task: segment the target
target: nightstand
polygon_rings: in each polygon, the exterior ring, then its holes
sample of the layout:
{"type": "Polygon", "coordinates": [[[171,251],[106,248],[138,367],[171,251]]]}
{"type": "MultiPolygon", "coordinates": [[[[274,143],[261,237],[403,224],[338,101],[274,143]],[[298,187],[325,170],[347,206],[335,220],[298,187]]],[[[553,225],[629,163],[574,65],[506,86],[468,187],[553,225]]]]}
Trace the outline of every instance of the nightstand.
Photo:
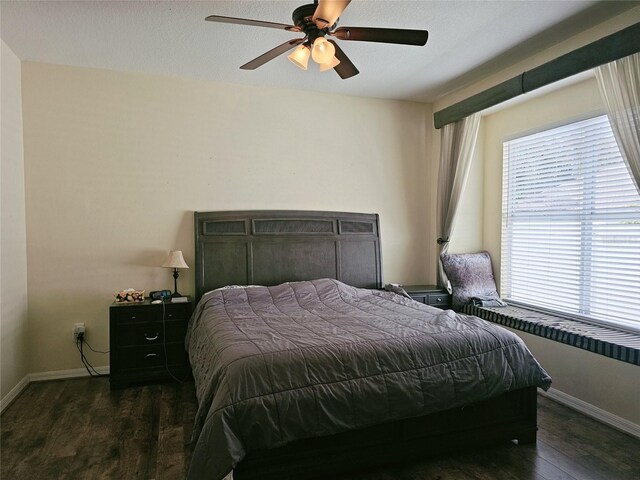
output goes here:
{"type": "Polygon", "coordinates": [[[187,324],[192,311],[192,304],[190,300],[185,303],[172,303],[167,299],[164,304],[152,304],[148,299],[140,303],[115,303],[110,306],[110,381],[111,389],[122,388],[134,383],[172,380],[171,374],[179,379],[186,379],[190,373],[190,367],[184,345],[187,324]]]}
{"type": "Polygon", "coordinates": [[[436,285],[403,285],[402,287],[409,295],[413,299],[421,303],[443,309],[447,309],[451,307],[451,295],[443,288],[436,285]]]}

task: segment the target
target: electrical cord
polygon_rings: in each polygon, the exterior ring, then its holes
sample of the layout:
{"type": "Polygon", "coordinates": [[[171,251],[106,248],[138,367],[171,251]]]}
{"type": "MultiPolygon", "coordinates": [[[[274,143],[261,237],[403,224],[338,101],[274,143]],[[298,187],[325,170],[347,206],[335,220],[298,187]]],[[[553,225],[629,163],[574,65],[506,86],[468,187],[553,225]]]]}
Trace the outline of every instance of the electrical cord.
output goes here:
{"type": "Polygon", "coordinates": [[[76,345],[80,353],[82,362],[88,372],[90,376],[104,376],[95,370],[95,369],[88,360],[84,354],[83,347],[83,340],[82,335],[78,335],[76,345]]]}
{"type": "Polygon", "coordinates": [[[96,353],[106,354],[110,353],[110,350],[104,351],[97,350],[92,347],[91,346],[87,341],[83,339],[82,342],[88,346],[90,350],[96,353]]]}
{"type": "Polygon", "coordinates": [[[81,360],[87,371],[91,377],[108,377],[108,374],[101,374],[93,367],[84,354],[83,348],[84,340],[84,333],[79,333],[76,338],[76,346],[80,354],[81,360]]]}

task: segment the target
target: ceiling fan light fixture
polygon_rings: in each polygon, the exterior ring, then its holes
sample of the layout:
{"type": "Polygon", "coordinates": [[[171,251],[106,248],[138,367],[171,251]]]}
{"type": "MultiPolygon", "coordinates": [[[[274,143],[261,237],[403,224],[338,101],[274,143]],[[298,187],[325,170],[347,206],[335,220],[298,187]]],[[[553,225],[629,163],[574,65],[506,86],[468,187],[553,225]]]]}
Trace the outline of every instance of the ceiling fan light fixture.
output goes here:
{"type": "Polygon", "coordinates": [[[319,37],[314,41],[311,53],[312,58],[315,62],[321,65],[331,62],[335,55],[335,48],[332,43],[328,42],[324,37],[319,37]]]}
{"type": "Polygon", "coordinates": [[[320,72],[322,72],[335,68],[340,62],[335,55],[334,56],[330,61],[326,63],[320,64],[320,72]]]}
{"type": "Polygon", "coordinates": [[[314,2],[299,6],[292,13],[293,25],[264,21],[215,15],[207,16],[205,21],[271,28],[285,31],[303,33],[304,37],[286,41],[239,67],[243,70],[254,70],[279,56],[294,50],[287,58],[301,70],[308,70],[309,56],[318,64],[321,72],[332,69],[344,80],[359,74],[358,70],[336,41],[327,39],[327,35],[339,40],[362,42],[374,42],[391,44],[424,46],[428,38],[428,31],[390,28],[368,27],[337,27],[338,20],[351,0],[315,0],[314,2]]]}
{"type": "Polygon", "coordinates": [[[304,44],[300,44],[287,58],[295,65],[303,70],[307,70],[308,66],[309,57],[311,53],[309,47],[304,44]]]}

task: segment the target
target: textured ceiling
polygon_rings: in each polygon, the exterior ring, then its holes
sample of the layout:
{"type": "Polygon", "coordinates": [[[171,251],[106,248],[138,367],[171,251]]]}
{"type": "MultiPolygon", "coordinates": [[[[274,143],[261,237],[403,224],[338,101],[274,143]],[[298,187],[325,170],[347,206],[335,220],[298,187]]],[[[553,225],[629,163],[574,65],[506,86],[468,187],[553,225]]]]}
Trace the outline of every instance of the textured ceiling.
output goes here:
{"type": "Polygon", "coordinates": [[[204,17],[214,14],[291,24],[291,13],[302,1],[54,1],[1,1],[0,36],[21,60],[200,78],[218,81],[376,97],[430,102],[447,93],[492,73],[635,6],[639,2],[557,1],[352,1],[341,17],[339,25],[426,29],[430,34],[428,44],[423,47],[340,41],[340,45],[361,73],[343,81],[332,70],[321,74],[315,65],[305,72],[295,67],[283,55],[254,71],[239,70],[239,66],[289,39],[300,35],[274,29],[204,22],[204,17]]]}

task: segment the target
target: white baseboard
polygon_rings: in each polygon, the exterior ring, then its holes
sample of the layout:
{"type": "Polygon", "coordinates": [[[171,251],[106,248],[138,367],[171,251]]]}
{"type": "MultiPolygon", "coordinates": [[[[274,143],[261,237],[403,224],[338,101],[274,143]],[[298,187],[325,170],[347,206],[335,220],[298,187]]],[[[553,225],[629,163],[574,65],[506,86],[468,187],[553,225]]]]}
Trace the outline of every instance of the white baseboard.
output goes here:
{"type": "MultiPolygon", "coordinates": [[[[29,375],[29,380],[32,382],[55,380],[89,376],[89,374],[85,368],[80,368],[76,369],[62,370],[56,371],[52,371],[33,373],[29,375]]],[[[109,374],[109,366],[95,367],[95,369],[99,374],[109,374]]]]}
{"type": "Polygon", "coordinates": [[[22,392],[30,383],[29,374],[28,374],[20,380],[0,401],[0,413],[4,411],[22,392]]]}
{"type": "MultiPolygon", "coordinates": [[[[28,374],[15,385],[0,401],[0,413],[4,411],[22,392],[31,382],[36,382],[89,376],[87,370],[83,368],[75,369],[41,372],[28,374]]],[[[103,366],[94,368],[100,374],[109,374],[109,366],[103,366]]]]}
{"type": "Polygon", "coordinates": [[[611,427],[624,432],[630,435],[640,439],[640,426],[630,421],[606,411],[602,409],[551,387],[547,392],[538,389],[539,394],[566,406],[603,423],[611,427]]]}

